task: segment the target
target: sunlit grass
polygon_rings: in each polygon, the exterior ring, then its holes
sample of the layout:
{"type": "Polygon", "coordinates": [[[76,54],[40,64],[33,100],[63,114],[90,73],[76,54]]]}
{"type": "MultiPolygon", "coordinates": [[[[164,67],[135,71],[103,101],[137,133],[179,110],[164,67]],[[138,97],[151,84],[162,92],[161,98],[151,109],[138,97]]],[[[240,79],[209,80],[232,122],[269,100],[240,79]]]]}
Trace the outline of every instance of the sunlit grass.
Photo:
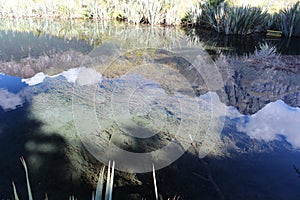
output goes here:
{"type": "Polygon", "coordinates": [[[12,0],[3,2],[0,6],[0,17],[8,17],[17,18],[28,17],[45,18],[78,19],[110,20],[117,19],[125,20],[130,23],[148,23],[152,25],[160,24],[175,25],[180,24],[182,18],[189,8],[192,3],[181,0],[125,0],[105,0],[101,1],[91,0],[55,0],[51,1],[45,0],[12,0]]]}
{"type": "MultiPolygon", "coordinates": [[[[299,7],[295,0],[283,1],[275,3],[269,0],[255,1],[233,0],[202,0],[195,0],[186,2],[182,0],[107,0],[100,1],[94,0],[55,0],[51,1],[45,0],[14,0],[10,1],[4,1],[0,6],[0,17],[5,18],[22,18],[26,17],[35,18],[49,18],[72,19],[89,19],[105,21],[115,20],[119,20],[137,25],[141,23],[153,25],[186,25],[201,26],[204,24],[218,32],[228,34],[245,35],[255,33],[265,33],[267,29],[279,21],[280,25],[279,28],[282,32],[284,36],[299,36],[300,29],[298,25],[300,20],[299,7]],[[279,15],[273,14],[279,12],[279,15]],[[277,21],[273,21],[274,17],[277,21]]],[[[68,34],[73,35],[69,31],[68,34]]]]}

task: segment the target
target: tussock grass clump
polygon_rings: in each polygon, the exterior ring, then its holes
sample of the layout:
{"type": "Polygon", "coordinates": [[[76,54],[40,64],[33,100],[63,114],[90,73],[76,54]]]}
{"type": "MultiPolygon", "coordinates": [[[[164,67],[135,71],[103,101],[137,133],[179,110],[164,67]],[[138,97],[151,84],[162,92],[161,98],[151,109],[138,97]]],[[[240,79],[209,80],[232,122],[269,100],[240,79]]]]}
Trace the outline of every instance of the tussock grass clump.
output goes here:
{"type": "Polygon", "coordinates": [[[282,32],[282,36],[293,37],[293,36],[300,37],[300,0],[291,6],[281,10],[279,13],[270,13],[268,9],[260,7],[246,6],[243,5],[239,6],[235,6],[226,2],[220,2],[216,4],[210,3],[210,1],[201,1],[197,4],[195,4],[191,7],[182,20],[182,25],[190,25],[199,27],[207,27],[212,29],[219,33],[223,33],[227,35],[247,35],[255,33],[264,33],[271,28],[274,28],[282,32]]]}
{"type": "Polygon", "coordinates": [[[225,33],[227,35],[231,34],[236,35],[246,35],[251,34],[257,32],[265,32],[272,23],[272,18],[267,12],[262,10],[261,8],[255,7],[244,6],[240,7],[231,7],[225,4],[222,4],[216,7],[211,6],[207,4],[203,4],[204,12],[203,21],[211,27],[216,31],[221,33],[225,33]]]}
{"type": "Polygon", "coordinates": [[[136,24],[143,23],[147,23],[153,25],[161,24],[170,25],[179,25],[181,22],[181,14],[184,13],[184,8],[181,6],[183,1],[179,0],[155,0],[151,1],[147,0],[123,0],[115,6],[119,12],[120,19],[123,19],[130,23],[136,24]]]}
{"type": "Polygon", "coordinates": [[[276,46],[273,46],[267,43],[263,43],[259,45],[259,48],[257,48],[252,56],[253,58],[260,59],[266,59],[264,58],[272,59],[276,60],[280,58],[280,53],[278,53],[276,46]]]}
{"type": "Polygon", "coordinates": [[[292,37],[293,36],[300,36],[300,2],[297,2],[292,6],[284,9],[279,12],[280,28],[281,31],[284,36],[292,37]]]}

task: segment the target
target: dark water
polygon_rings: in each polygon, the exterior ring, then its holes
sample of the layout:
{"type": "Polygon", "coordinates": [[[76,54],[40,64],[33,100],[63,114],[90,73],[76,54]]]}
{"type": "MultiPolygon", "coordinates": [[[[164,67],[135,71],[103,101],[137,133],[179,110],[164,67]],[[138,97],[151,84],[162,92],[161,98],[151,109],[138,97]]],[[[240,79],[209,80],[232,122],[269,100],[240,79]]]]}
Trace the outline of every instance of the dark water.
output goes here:
{"type": "Polygon", "coordinates": [[[213,53],[218,52],[222,52],[226,54],[237,55],[242,55],[252,53],[257,49],[260,49],[260,44],[268,44],[276,47],[278,52],[284,55],[299,55],[300,53],[299,42],[300,44],[300,38],[296,37],[295,38],[275,37],[268,37],[264,35],[237,36],[228,36],[207,30],[199,29],[187,29],[186,32],[189,35],[195,40],[195,39],[203,42],[209,52],[213,53]]]}
{"type": "MultiPolygon", "coordinates": [[[[19,159],[22,155],[27,162],[34,199],[42,199],[47,192],[48,199],[67,199],[71,194],[81,199],[90,199],[95,186],[102,163],[107,164],[108,159],[115,159],[117,168],[112,199],[155,199],[151,167],[153,162],[158,169],[157,174],[158,192],[166,199],[179,195],[183,199],[300,199],[300,180],[293,166],[300,166],[300,125],[300,74],[289,70],[258,67],[246,64],[243,57],[229,65],[217,61],[214,66],[208,53],[202,48],[212,40],[220,47],[225,49],[229,47],[235,52],[253,53],[265,39],[246,39],[213,36],[197,33],[203,42],[195,43],[184,31],[175,28],[149,27],[133,27],[124,25],[83,23],[59,23],[31,22],[29,26],[24,22],[7,22],[0,32],[0,108],[0,199],[12,199],[13,193],[11,182],[14,181],[21,199],[27,198],[25,174],[19,159]],[[140,154],[157,151],[167,144],[178,144],[187,151],[172,151],[172,155],[165,151],[147,159],[114,154],[111,146],[140,154]],[[189,133],[197,144],[204,159],[199,159],[195,154],[195,150],[189,146],[189,133]],[[132,170],[145,173],[131,174],[127,172],[128,167],[132,170]]],[[[290,42],[290,47],[282,40],[274,43],[283,54],[299,54],[298,42],[290,42]]]]}

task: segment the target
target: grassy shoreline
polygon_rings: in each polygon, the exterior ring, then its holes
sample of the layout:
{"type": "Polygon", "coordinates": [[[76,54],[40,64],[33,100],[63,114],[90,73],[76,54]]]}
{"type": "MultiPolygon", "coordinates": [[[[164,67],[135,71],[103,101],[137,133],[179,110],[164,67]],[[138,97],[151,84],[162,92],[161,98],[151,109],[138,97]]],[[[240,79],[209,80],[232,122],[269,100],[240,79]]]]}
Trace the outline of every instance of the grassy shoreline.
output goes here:
{"type": "Polygon", "coordinates": [[[126,23],[139,25],[139,24],[179,26],[207,27],[217,32],[229,35],[247,35],[255,33],[266,33],[270,29],[279,31],[278,36],[295,37],[300,37],[300,7],[298,2],[280,7],[281,9],[274,13],[274,8],[269,4],[263,3],[260,5],[253,6],[236,2],[230,0],[223,2],[223,0],[196,0],[186,3],[182,0],[108,0],[104,1],[90,0],[85,1],[79,0],[55,0],[50,2],[45,0],[16,0],[4,2],[0,7],[0,18],[4,19],[9,18],[22,18],[55,19],[69,20],[72,19],[104,21],[118,20],[126,23]]]}

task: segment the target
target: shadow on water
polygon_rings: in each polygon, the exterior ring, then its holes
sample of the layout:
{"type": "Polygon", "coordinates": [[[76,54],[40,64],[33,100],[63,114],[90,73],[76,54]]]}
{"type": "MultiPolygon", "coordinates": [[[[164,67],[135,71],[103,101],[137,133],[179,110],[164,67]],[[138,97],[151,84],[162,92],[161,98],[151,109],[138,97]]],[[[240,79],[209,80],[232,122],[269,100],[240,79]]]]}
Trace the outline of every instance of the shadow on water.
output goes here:
{"type": "Polygon", "coordinates": [[[30,116],[28,110],[30,106],[28,104],[17,109],[6,112],[0,110],[0,155],[0,184],[1,192],[0,199],[12,198],[13,194],[11,181],[14,181],[16,185],[20,199],[26,199],[27,194],[25,173],[20,161],[20,157],[23,156],[27,163],[33,195],[35,199],[44,199],[46,193],[50,199],[68,199],[69,195],[73,194],[81,199],[85,199],[90,198],[92,187],[82,181],[71,176],[70,169],[70,161],[66,155],[66,141],[59,135],[55,133],[49,133],[45,134],[41,130],[42,123],[30,116]]]}
{"type": "MultiPolygon", "coordinates": [[[[164,199],[171,198],[177,195],[184,200],[214,199],[218,200],[223,198],[230,200],[247,199],[245,200],[258,199],[272,199],[276,200],[283,199],[288,199],[295,200],[300,198],[300,193],[298,189],[300,186],[300,180],[292,165],[300,166],[300,153],[292,148],[284,139],[276,141],[269,142],[252,139],[247,135],[232,128],[225,127],[222,133],[221,139],[225,141],[230,137],[237,147],[225,149],[229,155],[217,156],[210,155],[201,160],[195,155],[192,147],[177,160],[170,165],[156,172],[158,191],[164,199]],[[213,180],[208,180],[211,174],[213,180]],[[216,188],[221,189],[218,192],[216,188]]],[[[151,199],[155,198],[152,173],[145,173],[137,174],[136,177],[140,184],[135,183],[121,178],[120,173],[118,173],[115,179],[114,198],[135,200],[144,198],[151,199]]]]}
{"type": "MultiPolygon", "coordinates": [[[[214,181],[220,189],[225,199],[279,199],[299,199],[300,195],[298,188],[300,187],[300,181],[293,168],[293,161],[299,160],[299,152],[285,152],[257,153],[245,154],[230,158],[217,158],[209,157],[204,159],[208,164],[210,173],[213,175],[214,181]]],[[[172,197],[179,194],[184,199],[188,200],[211,199],[221,199],[218,193],[214,188],[212,183],[199,177],[199,173],[202,177],[207,177],[208,172],[203,163],[196,157],[190,154],[186,153],[181,158],[171,165],[161,170],[157,171],[157,182],[159,193],[164,197],[172,197]]],[[[143,183],[149,188],[153,187],[152,173],[140,174],[138,176],[143,183]]],[[[150,193],[145,193],[143,187],[134,191],[140,194],[145,194],[147,199],[154,199],[153,189],[150,193]]],[[[116,194],[118,191],[123,188],[116,188],[116,194]]]]}
{"type": "Polygon", "coordinates": [[[264,153],[252,153],[244,155],[240,155],[232,158],[216,159],[211,159],[210,164],[212,171],[214,171],[216,181],[222,189],[227,199],[295,199],[299,199],[300,195],[298,188],[300,187],[300,181],[293,169],[293,162],[298,162],[299,158],[299,152],[281,151],[274,151],[276,152],[264,153]]]}
{"type": "MultiPolygon", "coordinates": [[[[257,153],[245,154],[230,158],[218,158],[210,157],[204,158],[204,162],[208,164],[209,170],[208,172],[202,161],[198,158],[190,153],[186,153],[179,159],[171,165],[156,172],[157,184],[159,193],[164,199],[171,198],[175,196],[180,196],[184,200],[192,200],[207,199],[216,200],[221,198],[211,182],[203,179],[211,173],[215,183],[217,184],[221,191],[221,193],[227,200],[248,199],[292,199],[299,199],[300,195],[298,188],[300,187],[300,181],[293,168],[293,162],[300,157],[298,152],[285,152],[257,153]]],[[[115,199],[120,199],[125,197],[132,200],[144,198],[149,199],[155,199],[154,192],[152,173],[145,173],[143,174],[137,174],[137,178],[143,183],[140,185],[129,185],[114,188],[114,195],[115,199]]]]}
{"type": "Polygon", "coordinates": [[[300,38],[294,38],[278,37],[274,38],[261,35],[257,34],[257,35],[244,36],[228,35],[221,34],[210,30],[201,29],[195,28],[197,29],[185,29],[187,35],[193,40],[201,41],[205,46],[206,50],[211,54],[219,53],[217,52],[220,51],[226,54],[241,55],[252,53],[257,49],[259,49],[261,44],[267,43],[276,46],[278,51],[282,54],[287,55],[300,55],[300,48],[299,46],[300,38]]]}
{"type": "MultiPolygon", "coordinates": [[[[209,184],[196,177],[192,172],[201,172],[204,168],[194,155],[185,153],[182,157],[169,166],[160,170],[156,171],[156,178],[157,182],[158,192],[164,199],[172,198],[176,196],[180,196],[184,200],[198,200],[203,198],[205,196],[210,198],[206,199],[218,199],[218,196],[213,189],[209,184]]],[[[152,172],[147,173],[137,174],[137,178],[141,181],[141,185],[127,185],[119,187],[114,188],[114,199],[124,199],[135,200],[144,198],[149,199],[155,199],[153,176],[152,172]]]]}

